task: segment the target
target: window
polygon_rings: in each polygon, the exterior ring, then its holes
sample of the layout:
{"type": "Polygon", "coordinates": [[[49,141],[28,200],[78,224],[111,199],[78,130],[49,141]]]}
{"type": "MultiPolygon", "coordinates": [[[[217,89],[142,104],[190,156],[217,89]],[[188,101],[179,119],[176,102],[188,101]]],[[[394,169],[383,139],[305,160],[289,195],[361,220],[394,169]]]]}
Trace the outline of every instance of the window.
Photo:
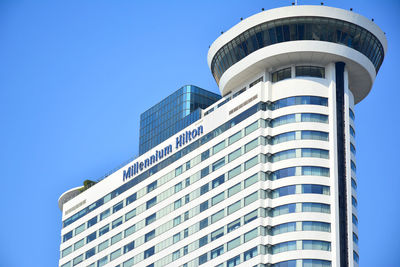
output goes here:
{"type": "Polygon", "coordinates": [[[104,220],[106,218],[110,215],[110,209],[108,209],[104,211],[100,214],[100,220],[104,220]]]}
{"type": "Polygon", "coordinates": [[[246,197],[245,197],[244,201],[245,205],[246,206],[250,204],[258,199],[258,191],[255,192],[250,195],[246,197]]]}
{"type": "Polygon", "coordinates": [[[240,227],[241,226],[240,219],[238,219],[232,222],[227,225],[227,229],[228,233],[240,227]]]}
{"type": "Polygon", "coordinates": [[[118,203],[113,206],[113,213],[117,212],[118,211],[123,208],[123,201],[122,201],[118,203]]]}
{"type": "Polygon", "coordinates": [[[108,256],[106,256],[102,258],[97,261],[97,267],[101,267],[108,263],[108,256]]]}
{"type": "Polygon", "coordinates": [[[61,255],[62,254],[61,258],[62,257],[65,257],[66,256],[72,252],[72,246],[70,246],[68,247],[62,251],[61,255]]]}
{"type": "Polygon", "coordinates": [[[288,204],[276,207],[271,210],[270,215],[271,216],[273,217],[290,213],[292,213],[296,212],[296,204],[294,203],[290,204],[288,204]]]}
{"type": "Polygon", "coordinates": [[[146,226],[150,224],[156,220],[156,213],[153,213],[153,214],[149,216],[145,219],[146,225],[146,226]]]}
{"type": "Polygon", "coordinates": [[[175,201],[174,204],[174,208],[175,210],[181,207],[182,206],[182,202],[181,199],[179,199],[175,201]]]}
{"type": "Polygon", "coordinates": [[[175,226],[180,224],[181,222],[181,217],[179,216],[177,217],[175,217],[173,221],[173,225],[175,226]]]}
{"type": "Polygon", "coordinates": [[[288,223],[285,223],[272,227],[270,231],[271,235],[277,235],[285,233],[292,232],[296,231],[296,222],[292,222],[288,223]]]}
{"type": "Polygon", "coordinates": [[[213,206],[224,200],[224,192],[221,192],[221,193],[212,198],[212,204],[213,206]]]}
{"type": "Polygon", "coordinates": [[[353,239],[354,243],[358,245],[358,241],[359,241],[358,237],[353,231],[353,239]]]}
{"type": "Polygon", "coordinates": [[[353,214],[352,215],[352,221],[355,226],[358,226],[358,221],[357,217],[353,214]]]}
{"type": "Polygon", "coordinates": [[[253,82],[251,84],[250,82],[249,88],[250,88],[257,84],[258,83],[263,81],[263,77],[261,77],[259,78],[253,82]]]}
{"type": "Polygon", "coordinates": [[[351,167],[352,171],[356,172],[356,165],[355,164],[351,159],[350,163],[351,161],[351,167]]]}
{"type": "Polygon", "coordinates": [[[123,247],[123,253],[126,253],[134,249],[134,241],[133,241],[129,243],[123,247]]]}
{"type": "Polygon", "coordinates": [[[247,242],[253,239],[258,236],[258,228],[254,228],[254,229],[246,233],[245,232],[244,238],[244,242],[247,242]]]}
{"type": "Polygon", "coordinates": [[[272,83],[273,82],[277,82],[286,79],[291,78],[291,68],[289,67],[290,68],[285,68],[272,73],[271,76],[272,83]]]}
{"type": "Polygon", "coordinates": [[[277,254],[283,252],[295,250],[297,249],[296,243],[298,243],[295,241],[287,241],[289,242],[284,242],[276,244],[272,246],[272,254],[277,254]]]}
{"type": "Polygon", "coordinates": [[[136,229],[135,225],[130,226],[132,227],[127,228],[124,232],[124,236],[126,237],[130,235],[135,232],[135,227],[136,229]]]}
{"type": "Polygon", "coordinates": [[[154,245],[153,247],[150,248],[145,251],[144,252],[144,258],[146,259],[151,256],[154,255],[155,249],[154,245]]]}
{"type": "Polygon", "coordinates": [[[247,135],[256,130],[257,128],[258,130],[258,120],[254,122],[245,128],[245,135],[247,135]]]}
{"type": "Polygon", "coordinates": [[[110,261],[111,261],[117,258],[121,255],[121,249],[119,249],[115,251],[110,254],[110,261]]]}
{"type": "Polygon", "coordinates": [[[287,186],[279,188],[276,189],[272,191],[272,198],[283,197],[281,196],[291,195],[296,193],[296,186],[294,185],[290,185],[292,186],[287,186]]]}
{"type": "Polygon", "coordinates": [[[173,251],[172,258],[173,261],[178,259],[180,256],[180,251],[178,250],[174,252],[173,251]]]}
{"type": "Polygon", "coordinates": [[[303,221],[302,224],[302,230],[305,231],[317,231],[330,232],[330,225],[329,223],[313,221],[303,221]]]}
{"type": "Polygon", "coordinates": [[[241,184],[240,182],[230,188],[228,190],[228,197],[230,197],[239,192],[240,192],[241,188],[241,184]]]}
{"type": "Polygon", "coordinates": [[[303,240],[302,244],[303,248],[303,250],[318,250],[329,251],[331,250],[331,246],[330,242],[323,241],[317,240],[303,240]]]}
{"type": "Polygon", "coordinates": [[[212,167],[212,171],[215,171],[225,165],[225,158],[222,158],[213,163],[212,167]]]}
{"type": "Polygon", "coordinates": [[[204,218],[206,219],[201,220],[199,224],[199,226],[200,230],[208,226],[208,218],[204,218]]]}
{"type": "Polygon", "coordinates": [[[112,229],[113,229],[122,224],[123,222],[123,218],[122,216],[112,222],[112,229]]]}
{"type": "Polygon", "coordinates": [[[258,174],[255,174],[245,180],[244,183],[244,187],[246,188],[250,186],[258,181],[258,174]]]}
{"type": "Polygon", "coordinates": [[[318,203],[303,203],[302,206],[302,211],[305,212],[317,212],[326,213],[330,213],[330,205],[326,204],[318,203]]]}
{"type": "Polygon", "coordinates": [[[180,233],[178,233],[174,235],[173,238],[173,243],[175,243],[179,241],[180,241],[181,237],[180,233]]]}
{"type": "Polygon", "coordinates": [[[60,266],[62,267],[71,267],[71,262],[70,261],[66,263],[62,265],[60,266]]]}
{"type": "Polygon", "coordinates": [[[188,237],[189,233],[189,229],[187,228],[185,228],[184,231],[184,238],[188,237]]]}
{"type": "Polygon", "coordinates": [[[304,184],[306,185],[302,185],[302,193],[319,194],[329,194],[329,187],[320,185],[310,184],[304,184]]]}
{"type": "Polygon", "coordinates": [[[64,242],[72,238],[73,235],[72,230],[71,231],[63,235],[63,242],[64,242]]]}
{"type": "Polygon", "coordinates": [[[95,255],[96,251],[95,252],[95,247],[92,248],[85,252],[85,259],[87,259],[94,255],[95,255]]]}
{"type": "Polygon", "coordinates": [[[213,147],[213,154],[215,154],[219,152],[220,151],[225,148],[225,141],[223,141],[219,143],[213,147]]]}
{"type": "Polygon", "coordinates": [[[354,197],[353,195],[352,197],[352,204],[356,209],[358,204],[357,203],[357,201],[354,197]]]}
{"type": "Polygon", "coordinates": [[[200,265],[206,263],[208,261],[207,254],[206,252],[205,254],[204,254],[200,256],[199,255],[198,262],[199,262],[198,264],[200,265]]]}
{"type": "Polygon", "coordinates": [[[357,184],[355,180],[353,179],[355,178],[351,178],[351,184],[353,189],[356,190],[357,188],[357,184]]]}
{"type": "Polygon", "coordinates": [[[186,178],[185,181],[185,187],[188,187],[190,184],[190,178],[186,178]]]}
{"type": "Polygon", "coordinates": [[[236,266],[240,264],[240,257],[239,255],[235,257],[228,260],[227,263],[227,267],[232,267],[236,266]]]}
{"type": "Polygon", "coordinates": [[[177,176],[181,174],[182,172],[182,166],[180,166],[176,168],[175,171],[175,176],[177,176]]]}
{"type": "Polygon", "coordinates": [[[155,189],[157,188],[157,180],[151,183],[152,184],[147,185],[147,193],[149,193],[155,189]]]}
{"type": "Polygon", "coordinates": [[[359,256],[354,250],[353,252],[353,258],[356,263],[359,264],[359,256]]]}
{"type": "Polygon", "coordinates": [[[241,148],[239,148],[237,149],[228,155],[228,161],[230,162],[241,156],[241,148]]]}
{"type": "Polygon", "coordinates": [[[354,121],[355,120],[355,116],[353,110],[349,108],[349,117],[354,121]]]}
{"type": "Polygon", "coordinates": [[[153,198],[147,201],[146,204],[146,209],[149,209],[154,206],[157,202],[157,197],[153,197],[153,198]]]}
{"type": "Polygon", "coordinates": [[[134,202],[135,200],[136,202],[137,196],[135,192],[134,194],[133,194],[130,196],[126,198],[126,205],[128,205],[134,202]]]}
{"type": "Polygon", "coordinates": [[[229,137],[228,142],[229,140],[229,145],[230,145],[235,142],[241,138],[241,131],[238,132],[233,135],[229,137]]]}
{"type": "Polygon", "coordinates": [[[258,156],[256,156],[251,159],[245,162],[245,170],[247,170],[254,166],[258,163],[258,156]]]}
{"type": "Polygon", "coordinates": [[[189,219],[189,211],[186,211],[184,214],[184,219],[185,221],[189,219]]]}
{"type": "Polygon", "coordinates": [[[244,261],[246,261],[258,255],[257,247],[255,247],[249,250],[244,252],[244,261]]]}
{"type": "Polygon", "coordinates": [[[88,228],[96,224],[97,222],[97,217],[98,216],[94,217],[87,222],[87,228],[88,228]]]}
{"type": "Polygon", "coordinates": [[[254,139],[254,140],[250,142],[245,145],[245,153],[246,153],[258,146],[258,138],[254,139]]]}
{"type": "Polygon", "coordinates": [[[99,236],[101,236],[108,232],[109,230],[109,226],[107,223],[107,225],[99,229],[99,236]]]}
{"type": "Polygon", "coordinates": [[[184,198],[185,200],[185,204],[189,203],[190,201],[190,196],[188,193],[187,196],[186,194],[184,198]]]}
{"type": "Polygon", "coordinates": [[[208,235],[204,236],[203,237],[199,239],[199,247],[201,247],[207,244],[208,242],[208,235]]]}
{"type": "Polygon", "coordinates": [[[296,77],[310,77],[325,78],[325,68],[321,67],[313,66],[296,66],[295,69],[296,73],[296,77]]]}
{"type": "Polygon", "coordinates": [[[125,221],[127,221],[132,218],[136,216],[136,209],[134,209],[129,212],[125,214],[125,221]]]}
{"type": "Polygon", "coordinates": [[[351,152],[355,155],[356,154],[356,150],[355,146],[351,143],[350,144],[350,148],[351,152]]]}
{"type": "Polygon", "coordinates": [[[209,173],[209,167],[208,166],[204,168],[201,170],[201,178],[202,178],[208,175],[209,173]]]}
{"type": "Polygon", "coordinates": [[[228,207],[228,215],[229,215],[233,213],[241,208],[241,202],[240,200],[234,203],[229,206],[228,207]]]}
{"type": "Polygon", "coordinates": [[[107,240],[103,242],[98,245],[98,252],[100,252],[105,249],[109,246],[109,240],[107,240]]]}
{"type": "Polygon", "coordinates": [[[213,241],[223,236],[224,234],[224,227],[222,227],[218,229],[211,233],[211,241],[213,241]]]}
{"type": "Polygon", "coordinates": [[[205,150],[207,151],[202,152],[201,157],[201,161],[202,161],[206,160],[209,156],[210,155],[209,150],[205,150]]]}
{"type": "Polygon", "coordinates": [[[216,213],[211,216],[211,223],[214,223],[218,221],[224,217],[224,209],[220,210],[220,211],[216,213]]]}
{"type": "Polygon", "coordinates": [[[351,137],[352,135],[355,139],[355,131],[353,127],[351,125],[350,127],[350,131],[351,137]]]}
{"type": "Polygon", "coordinates": [[[111,238],[111,245],[115,244],[116,243],[122,239],[122,232],[116,235],[111,238]]]}
{"type": "Polygon", "coordinates": [[[97,237],[97,233],[96,231],[90,234],[86,237],[86,244],[96,239],[97,237]]]}
{"type": "Polygon", "coordinates": [[[75,236],[84,231],[85,229],[85,224],[84,223],[79,226],[75,228],[75,236]]]}
{"type": "Polygon", "coordinates": [[[83,261],[83,254],[82,254],[78,256],[73,259],[73,266],[77,265],[78,264],[83,261]]]}
{"type": "Polygon", "coordinates": [[[174,192],[176,193],[180,191],[181,189],[182,191],[182,182],[181,182],[177,184],[176,184],[174,188],[174,192]]]}
{"type": "Polygon", "coordinates": [[[200,195],[202,195],[208,192],[209,190],[209,184],[208,183],[206,184],[202,186],[201,185],[200,191],[200,195]]]}
{"type": "Polygon", "coordinates": [[[216,178],[212,181],[212,187],[213,189],[222,184],[222,182],[223,184],[225,180],[224,179],[224,175],[222,175],[216,178]]]}
{"type": "Polygon", "coordinates": [[[211,251],[211,259],[213,259],[219,256],[224,253],[224,250],[223,245],[220,246],[212,250],[211,251]]]}
{"type": "Polygon", "coordinates": [[[206,201],[200,204],[200,212],[202,212],[208,209],[209,205],[208,206],[208,201],[206,201]]]}
{"type": "Polygon", "coordinates": [[[84,245],[84,239],[82,239],[80,240],[74,244],[74,250],[76,250],[80,248],[84,245]]]}
{"type": "Polygon", "coordinates": [[[255,211],[251,212],[244,216],[244,224],[246,224],[256,219],[257,219],[258,215],[257,217],[258,210],[253,210],[255,211]]]}
{"type": "Polygon", "coordinates": [[[154,238],[155,236],[155,230],[153,230],[145,234],[145,242],[147,242],[154,238]]]}
{"type": "Polygon", "coordinates": [[[228,172],[228,179],[230,179],[241,173],[241,165],[238,166],[228,172]]]}

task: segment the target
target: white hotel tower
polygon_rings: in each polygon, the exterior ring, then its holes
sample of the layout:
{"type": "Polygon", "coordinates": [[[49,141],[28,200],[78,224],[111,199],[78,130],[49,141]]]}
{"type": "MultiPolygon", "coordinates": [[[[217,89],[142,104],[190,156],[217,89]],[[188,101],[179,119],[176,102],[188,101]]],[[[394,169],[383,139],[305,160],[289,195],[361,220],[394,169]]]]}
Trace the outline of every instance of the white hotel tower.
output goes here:
{"type": "Polygon", "coordinates": [[[358,246],[354,106],[369,93],[387,50],[387,43],[384,33],[370,20],[353,12],[325,6],[290,6],[261,12],[242,21],[220,36],[211,46],[208,53],[208,64],[219,86],[222,98],[202,111],[199,119],[82,193],[77,188],[69,190],[60,197],[59,205],[63,213],[59,267],[81,266],[90,267],[166,266],[181,267],[209,266],[228,267],[234,266],[281,267],[320,266],[358,266],[359,258],[358,246]]]}

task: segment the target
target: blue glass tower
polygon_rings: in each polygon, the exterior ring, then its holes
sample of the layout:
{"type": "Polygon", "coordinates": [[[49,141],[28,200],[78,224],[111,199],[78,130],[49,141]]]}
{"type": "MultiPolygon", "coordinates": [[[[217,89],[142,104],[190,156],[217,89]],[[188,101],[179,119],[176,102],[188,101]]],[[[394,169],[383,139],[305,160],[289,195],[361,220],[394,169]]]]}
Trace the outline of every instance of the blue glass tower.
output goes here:
{"type": "Polygon", "coordinates": [[[206,108],[220,99],[220,95],[211,92],[193,85],[187,85],[182,87],[140,115],[139,155],[141,155],[162,142],[179,131],[201,118],[201,110],[206,108]]]}

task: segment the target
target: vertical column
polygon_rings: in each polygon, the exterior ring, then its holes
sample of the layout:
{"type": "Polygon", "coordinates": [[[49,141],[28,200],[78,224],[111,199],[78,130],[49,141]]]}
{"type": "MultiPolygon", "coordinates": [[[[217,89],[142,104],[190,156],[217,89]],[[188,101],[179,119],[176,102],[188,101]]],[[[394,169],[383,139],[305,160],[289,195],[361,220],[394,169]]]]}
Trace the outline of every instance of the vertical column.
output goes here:
{"type": "Polygon", "coordinates": [[[345,105],[344,92],[344,73],[345,63],[341,62],[337,62],[335,65],[336,91],[336,104],[337,136],[337,140],[338,180],[338,187],[339,211],[339,215],[340,259],[340,266],[348,266],[348,248],[347,203],[346,171],[345,126],[345,105]]]}

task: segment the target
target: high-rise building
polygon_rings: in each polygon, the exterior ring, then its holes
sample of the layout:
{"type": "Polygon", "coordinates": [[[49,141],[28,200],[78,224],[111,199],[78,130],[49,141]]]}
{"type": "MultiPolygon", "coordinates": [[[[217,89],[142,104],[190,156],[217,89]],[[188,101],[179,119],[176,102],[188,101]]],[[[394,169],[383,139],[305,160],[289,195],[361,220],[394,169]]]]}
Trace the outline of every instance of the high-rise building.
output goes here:
{"type": "Polygon", "coordinates": [[[271,266],[275,267],[322,266],[358,266],[359,259],[358,240],[356,155],[354,105],[360,102],[369,92],[383,60],[387,46],[385,35],[372,21],[351,11],[324,6],[290,6],[261,12],[242,21],[223,34],[211,45],[208,55],[208,63],[222,94],[222,98],[201,112],[201,118],[159,144],[111,175],[83,192],[73,188],[63,194],[59,201],[63,220],[60,266],[120,267],[137,266],[177,266],[181,267],[210,266],[226,267],[237,266],[271,266]]]}
{"type": "Polygon", "coordinates": [[[182,87],[140,115],[139,154],[141,155],[160,143],[201,118],[201,110],[206,108],[221,98],[221,96],[193,85],[187,85],[182,87]]]}

